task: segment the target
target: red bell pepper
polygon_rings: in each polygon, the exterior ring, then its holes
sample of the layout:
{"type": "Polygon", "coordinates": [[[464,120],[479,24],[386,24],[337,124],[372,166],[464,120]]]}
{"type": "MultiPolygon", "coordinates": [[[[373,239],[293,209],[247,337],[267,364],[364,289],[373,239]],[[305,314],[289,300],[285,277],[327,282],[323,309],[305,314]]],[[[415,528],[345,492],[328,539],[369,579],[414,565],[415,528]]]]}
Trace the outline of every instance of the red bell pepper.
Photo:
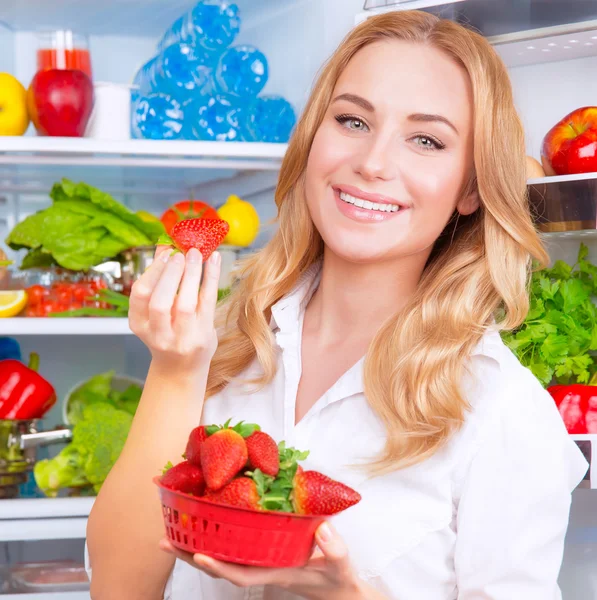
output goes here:
{"type": "Polygon", "coordinates": [[[578,434],[597,433],[597,386],[593,385],[575,384],[570,385],[554,385],[547,389],[552,396],[565,423],[567,430],[570,434],[578,434]]]}
{"type": "Polygon", "coordinates": [[[24,420],[41,418],[56,403],[56,394],[52,385],[37,372],[40,357],[35,353],[31,353],[28,366],[18,360],[8,359],[0,361],[0,419],[24,420]]]}

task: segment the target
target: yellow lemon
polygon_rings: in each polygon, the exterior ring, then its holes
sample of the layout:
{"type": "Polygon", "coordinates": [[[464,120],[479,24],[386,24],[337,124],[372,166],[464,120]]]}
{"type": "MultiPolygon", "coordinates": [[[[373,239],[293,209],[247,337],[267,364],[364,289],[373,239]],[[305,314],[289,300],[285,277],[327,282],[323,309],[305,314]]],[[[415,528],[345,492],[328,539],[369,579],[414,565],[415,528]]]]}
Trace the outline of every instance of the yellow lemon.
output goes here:
{"type": "Polygon", "coordinates": [[[20,313],[27,304],[27,293],[23,290],[18,290],[14,291],[0,291],[0,317],[13,317],[20,313]]]}
{"type": "Polygon", "coordinates": [[[30,118],[27,110],[26,91],[22,84],[14,77],[7,73],[0,73],[0,136],[18,136],[23,135],[29,126],[30,118]]]}
{"type": "Polygon", "coordinates": [[[219,217],[228,222],[230,229],[223,243],[235,246],[246,247],[250,245],[258,235],[260,222],[258,214],[253,205],[235,195],[230,195],[227,200],[217,211],[219,217]]]}

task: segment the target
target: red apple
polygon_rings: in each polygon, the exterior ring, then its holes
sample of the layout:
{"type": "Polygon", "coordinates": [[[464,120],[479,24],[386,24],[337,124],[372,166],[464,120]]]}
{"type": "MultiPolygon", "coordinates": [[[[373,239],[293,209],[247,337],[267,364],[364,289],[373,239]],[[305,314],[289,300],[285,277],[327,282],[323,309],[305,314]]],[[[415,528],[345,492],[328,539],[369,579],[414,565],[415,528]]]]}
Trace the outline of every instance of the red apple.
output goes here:
{"type": "Polygon", "coordinates": [[[39,135],[74,137],[83,137],[93,106],[93,85],[90,78],[83,72],[79,70],[48,69],[39,72],[34,76],[27,93],[28,109],[33,123],[39,135]]]}
{"type": "Polygon", "coordinates": [[[548,132],[543,141],[542,152],[542,162],[548,175],[562,175],[593,172],[597,172],[597,107],[583,107],[572,112],[565,117],[548,132]]]}

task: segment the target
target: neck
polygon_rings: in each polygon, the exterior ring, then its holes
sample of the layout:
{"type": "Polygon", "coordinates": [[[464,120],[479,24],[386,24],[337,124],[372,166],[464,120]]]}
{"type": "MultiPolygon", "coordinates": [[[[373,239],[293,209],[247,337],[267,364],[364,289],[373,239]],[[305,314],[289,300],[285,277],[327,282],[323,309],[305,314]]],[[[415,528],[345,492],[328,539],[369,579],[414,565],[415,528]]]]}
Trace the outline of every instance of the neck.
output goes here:
{"type": "Polygon", "coordinates": [[[320,283],[306,310],[305,324],[313,332],[317,332],[320,343],[325,346],[341,343],[360,342],[368,343],[386,320],[405,306],[416,290],[426,261],[428,256],[416,255],[395,261],[382,261],[370,264],[358,264],[345,261],[325,248],[324,258],[320,283]]]}

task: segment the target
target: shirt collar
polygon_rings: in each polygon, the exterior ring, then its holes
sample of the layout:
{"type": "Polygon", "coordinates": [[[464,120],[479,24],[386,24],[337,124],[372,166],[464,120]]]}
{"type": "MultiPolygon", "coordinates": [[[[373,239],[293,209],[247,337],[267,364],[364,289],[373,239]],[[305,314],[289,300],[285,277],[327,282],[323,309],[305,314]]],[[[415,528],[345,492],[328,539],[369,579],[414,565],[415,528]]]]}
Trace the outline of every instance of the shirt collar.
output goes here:
{"type": "Polygon", "coordinates": [[[271,314],[270,327],[274,332],[277,328],[283,333],[295,330],[310,300],[317,288],[321,279],[322,259],[319,259],[305,270],[300,276],[295,286],[292,291],[277,302],[271,308],[271,314]]]}

